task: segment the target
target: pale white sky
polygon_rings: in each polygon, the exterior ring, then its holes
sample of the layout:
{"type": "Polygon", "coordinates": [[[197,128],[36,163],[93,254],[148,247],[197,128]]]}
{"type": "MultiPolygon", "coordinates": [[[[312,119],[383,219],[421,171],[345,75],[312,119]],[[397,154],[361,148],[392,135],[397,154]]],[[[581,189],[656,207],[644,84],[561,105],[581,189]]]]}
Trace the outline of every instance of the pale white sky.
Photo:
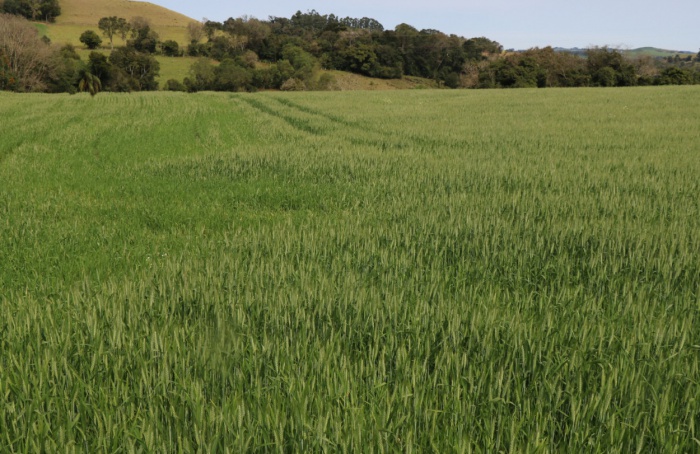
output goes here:
{"type": "Polygon", "coordinates": [[[700,47],[700,0],[589,0],[585,1],[549,0],[431,0],[374,0],[335,1],[309,0],[260,0],[253,2],[231,2],[223,0],[149,0],[198,20],[205,18],[217,21],[248,15],[263,19],[273,16],[291,17],[298,9],[303,12],[314,9],[323,14],[335,14],[342,17],[371,17],[383,24],[386,29],[392,29],[400,23],[407,23],[419,29],[430,28],[466,37],[484,36],[497,41],[507,48],[524,49],[536,46],[582,47],[607,45],[626,48],[651,46],[672,50],[698,51],[700,47]]]}

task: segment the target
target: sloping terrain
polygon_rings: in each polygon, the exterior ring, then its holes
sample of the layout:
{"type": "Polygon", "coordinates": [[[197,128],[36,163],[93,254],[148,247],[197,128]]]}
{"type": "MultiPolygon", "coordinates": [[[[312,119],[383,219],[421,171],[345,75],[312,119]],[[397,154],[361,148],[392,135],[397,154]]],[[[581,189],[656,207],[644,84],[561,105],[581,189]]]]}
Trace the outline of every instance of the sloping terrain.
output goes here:
{"type": "MultiPolygon", "coordinates": [[[[188,23],[195,20],[184,15],[152,3],[126,0],[61,0],[62,14],[57,19],[55,24],[48,24],[46,34],[55,42],[79,45],[79,35],[87,29],[98,31],[97,24],[100,18],[111,16],[123,17],[129,20],[138,16],[147,18],[151,23],[153,28],[159,35],[162,40],[171,39],[177,41],[182,45],[186,43],[186,27],[188,23]]],[[[119,43],[120,39],[116,38],[115,44],[119,43]]]]}

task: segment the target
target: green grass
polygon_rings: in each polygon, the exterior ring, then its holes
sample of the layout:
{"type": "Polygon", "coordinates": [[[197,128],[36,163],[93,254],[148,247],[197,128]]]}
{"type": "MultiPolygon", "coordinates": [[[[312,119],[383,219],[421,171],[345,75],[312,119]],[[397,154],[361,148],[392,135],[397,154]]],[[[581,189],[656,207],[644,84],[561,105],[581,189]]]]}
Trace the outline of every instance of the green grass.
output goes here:
{"type": "Polygon", "coordinates": [[[700,179],[698,87],[616,89],[220,94],[151,93],[82,95],[0,95],[0,391],[0,451],[291,452],[694,452],[699,448],[700,406],[700,179]]]}

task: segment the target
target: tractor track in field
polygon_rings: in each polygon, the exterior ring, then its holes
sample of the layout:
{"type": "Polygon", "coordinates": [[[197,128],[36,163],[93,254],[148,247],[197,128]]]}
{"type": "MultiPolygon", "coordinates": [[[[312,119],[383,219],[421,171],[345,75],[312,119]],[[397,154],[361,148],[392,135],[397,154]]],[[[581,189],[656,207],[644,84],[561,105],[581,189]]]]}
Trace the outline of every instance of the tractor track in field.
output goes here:
{"type": "Polygon", "coordinates": [[[275,97],[270,97],[279,103],[290,108],[312,115],[321,117],[337,124],[355,129],[366,131],[367,128],[356,122],[350,121],[342,117],[327,113],[317,109],[302,105],[286,99],[275,97]]]}
{"type": "MultiPolygon", "coordinates": [[[[357,122],[348,120],[342,117],[303,105],[290,100],[277,97],[270,97],[270,99],[291,110],[327,121],[336,127],[346,128],[363,134],[354,134],[343,139],[353,145],[365,147],[374,147],[383,151],[392,150],[403,150],[413,147],[429,149],[438,149],[442,147],[461,148],[468,146],[468,141],[438,140],[412,135],[406,135],[398,136],[378,128],[361,124],[357,122]],[[367,132],[376,137],[366,137],[367,132]]],[[[333,131],[312,125],[309,121],[292,115],[287,115],[256,99],[240,97],[239,99],[256,110],[279,119],[297,130],[317,137],[330,136],[333,131]]]]}
{"type": "Polygon", "coordinates": [[[364,133],[369,132],[380,136],[386,140],[376,140],[360,138],[351,138],[347,140],[356,145],[374,145],[384,150],[389,149],[404,149],[413,145],[426,148],[453,147],[458,147],[463,148],[469,145],[468,140],[437,140],[414,135],[405,135],[398,137],[393,137],[397,134],[392,134],[377,128],[346,119],[342,117],[303,105],[290,100],[277,97],[270,97],[284,106],[310,115],[320,117],[338,125],[349,128],[364,133]]]}
{"type": "Polygon", "coordinates": [[[268,115],[275,117],[283,121],[295,129],[315,136],[320,136],[325,135],[323,130],[312,125],[303,119],[297,118],[283,114],[275,110],[256,100],[243,97],[239,99],[256,110],[268,115]]]}

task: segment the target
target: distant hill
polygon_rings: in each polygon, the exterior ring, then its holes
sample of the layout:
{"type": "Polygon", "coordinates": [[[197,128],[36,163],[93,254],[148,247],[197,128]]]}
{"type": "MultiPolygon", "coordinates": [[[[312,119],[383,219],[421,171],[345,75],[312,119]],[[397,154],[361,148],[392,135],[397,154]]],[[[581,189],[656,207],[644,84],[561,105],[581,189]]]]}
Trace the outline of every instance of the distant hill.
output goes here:
{"type": "Polygon", "coordinates": [[[695,55],[697,52],[685,51],[669,50],[651,47],[644,47],[630,50],[625,50],[624,53],[628,55],[637,56],[665,57],[680,55],[680,56],[695,55]]]}
{"type": "Polygon", "coordinates": [[[61,0],[62,13],[56,20],[56,24],[47,24],[46,33],[52,41],[59,43],[69,43],[80,46],[79,37],[82,32],[88,29],[98,31],[97,24],[100,18],[111,16],[123,17],[128,20],[138,16],[149,19],[153,28],[160,36],[161,40],[173,39],[182,45],[187,44],[186,31],[187,24],[195,19],[152,3],[126,0],[61,0]]]}
{"type": "MultiPolygon", "coordinates": [[[[630,49],[620,49],[620,52],[628,56],[634,57],[637,56],[664,57],[672,57],[676,55],[684,56],[697,54],[695,53],[697,52],[669,50],[652,47],[640,47],[642,48],[630,49]]],[[[580,55],[585,55],[586,49],[577,47],[569,48],[555,47],[554,50],[558,52],[565,52],[580,55]]]]}

